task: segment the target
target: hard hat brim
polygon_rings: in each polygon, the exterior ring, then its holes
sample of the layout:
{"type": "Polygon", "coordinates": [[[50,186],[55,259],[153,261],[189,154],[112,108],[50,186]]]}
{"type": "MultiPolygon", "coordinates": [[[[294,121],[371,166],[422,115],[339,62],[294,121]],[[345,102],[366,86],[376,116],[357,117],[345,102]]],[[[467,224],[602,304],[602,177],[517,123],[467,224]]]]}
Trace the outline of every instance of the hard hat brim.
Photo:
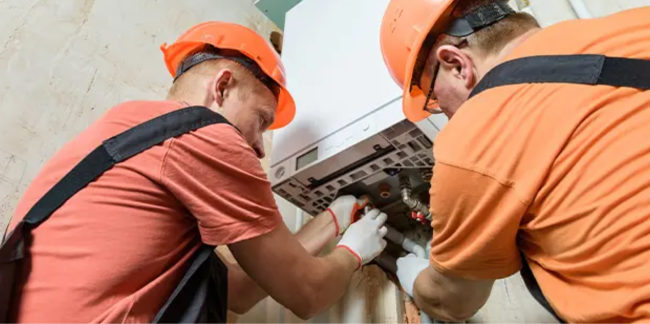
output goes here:
{"type": "Polygon", "coordinates": [[[254,61],[264,74],[273,80],[281,89],[278,98],[275,120],[269,129],[277,129],[285,126],[290,123],[295,115],[296,107],[293,99],[286,87],[286,79],[284,69],[279,55],[266,40],[254,31],[247,27],[235,24],[222,22],[205,22],[194,26],[184,33],[172,45],[163,44],[160,49],[163,53],[166,66],[172,77],[176,77],[178,68],[182,61],[190,54],[202,48],[206,45],[210,45],[218,49],[229,50],[234,50],[254,61]]]}
{"type": "Polygon", "coordinates": [[[452,2],[447,7],[442,10],[433,13],[429,18],[425,31],[418,32],[411,45],[411,50],[408,56],[405,74],[405,80],[403,88],[403,112],[407,119],[412,122],[417,122],[429,117],[432,114],[423,109],[425,104],[427,94],[418,86],[411,86],[415,66],[425,40],[431,32],[440,34],[453,18],[452,14],[455,7],[452,2]]]}
{"type": "Polygon", "coordinates": [[[281,90],[278,96],[278,105],[276,111],[275,118],[273,124],[269,128],[269,130],[273,130],[281,128],[287,125],[292,121],[295,116],[296,108],[294,100],[288,91],[284,86],[281,86],[281,90]]]}

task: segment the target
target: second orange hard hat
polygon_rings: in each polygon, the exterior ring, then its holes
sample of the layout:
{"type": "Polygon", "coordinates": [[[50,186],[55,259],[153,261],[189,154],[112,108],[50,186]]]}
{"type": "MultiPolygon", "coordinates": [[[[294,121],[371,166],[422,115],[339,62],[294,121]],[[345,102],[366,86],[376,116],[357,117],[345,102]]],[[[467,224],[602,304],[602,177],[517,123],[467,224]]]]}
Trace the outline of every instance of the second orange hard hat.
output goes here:
{"type": "Polygon", "coordinates": [[[429,116],[431,111],[439,108],[437,101],[431,98],[432,89],[423,90],[420,86],[419,77],[425,64],[428,52],[434,44],[439,34],[445,34],[457,37],[466,37],[507,17],[515,12],[505,0],[477,1],[471,12],[465,12],[462,17],[456,17],[455,9],[461,2],[468,5],[469,1],[451,0],[391,0],[384,16],[381,27],[380,40],[384,60],[393,78],[403,89],[403,110],[405,115],[410,121],[417,122],[429,116]]]}
{"type": "Polygon", "coordinates": [[[238,24],[214,21],[202,23],[192,27],[183,34],[172,45],[163,44],[161,47],[166,65],[172,77],[176,77],[179,65],[190,55],[195,53],[208,45],[224,50],[234,50],[254,61],[265,74],[272,79],[280,88],[275,120],[269,129],[277,129],[285,126],[291,122],[295,115],[295,104],[293,99],[286,87],[286,79],[284,67],[279,56],[267,41],[254,31],[238,24]]]}
{"type": "Polygon", "coordinates": [[[427,95],[413,79],[413,73],[423,44],[430,33],[443,32],[447,25],[451,22],[454,5],[460,0],[391,0],[383,18],[380,33],[381,48],[384,60],[392,77],[404,90],[403,99],[403,110],[406,117],[411,121],[416,122],[428,117],[430,113],[422,109],[424,107],[427,95]]]}

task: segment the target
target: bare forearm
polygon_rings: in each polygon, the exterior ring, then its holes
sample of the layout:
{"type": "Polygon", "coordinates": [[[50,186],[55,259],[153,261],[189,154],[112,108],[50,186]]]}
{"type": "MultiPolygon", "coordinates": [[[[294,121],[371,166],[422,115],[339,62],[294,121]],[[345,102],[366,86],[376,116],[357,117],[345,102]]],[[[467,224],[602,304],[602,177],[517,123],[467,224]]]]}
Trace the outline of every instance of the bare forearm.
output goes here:
{"type": "Polygon", "coordinates": [[[297,241],[284,224],[280,224],[268,233],[246,240],[230,244],[229,248],[243,269],[267,292],[277,301],[302,318],[308,318],[330,306],[344,293],[352,275],[363,261],[368,261],[381,252],[387,243],[382,239],[386,232],[382,227],[388,216],[378,210],[372,210],[359,221],[349,227],[342,239],[343,247],[335,249],[325,257],[314,257],[297,241]]]}
{"type": "Polygon", "coordinates": [[[301,267],[305,270],[299,275],[304,279],[299,289],[301,289],[300,296],[309,296],[309,308],[298,315],[303,318],[309,318],[321,312],[341,298],[348,286],[353,273],[359,268],[359,260],[344,248],[336,248],[331,253],[326,256],[313,259],[313,264],[309,266],[301,267]]]}
{"type": "MultiPolygon", "coordinates": [[[[228,291],[229,309],[239,314],[245,313],[268,295],[257,283],[250,278],[232,258],[232,262],[228,264],[229,274],[229,289],[228,291]]],[[[335,232],[336,230],[332,216],[327,213],[321,213],[306,224],[294,235],[309,254],[314,255],[318,255],[330,241],[335,238],[335,232]]]]}
{"type": "Polygon", "coordinates": [[[312,255],[318,255],[331,241],[337,237],[337,230],[335,223],[331,214],[327,212],[322,212],[302,227],[295,235],[296,238],[307,251],[312,255]]]}
{"type": "Polygon", "coordinates": [[[343,295],[354,272],[364,264],[375,258],[386,246],[386,242],[383,238],[388,230],[383,226],[388,216],[376,209],[372,209],[357,222],[349,226],[338,245],[330,254],[325,257],[314,260],[308,258],[301,262],[307,265],[312,262],[309,267],[297,267],[298,271],[295,273],[301,278],[306,278],[305,290],[301,296],[308,296],[310,302],[308,318],[331,305],[343,295]]]}
{"type": "Polygon", "coordinates": [[[228,269],[228,309],[238,314],[242,314],[246,312],[267,295],[252,279],[251,280],[239,265],[230,251],[226,246],[221,246],[216,249],[217,254],[226,265],[228,269]]]}
{"type": "Polygon", "coordinates": [[[461,322],[466,320],[475,314],[485,303],[490,294],[493,280],[484,280],[476,281],[449,277],[436,271],[434,267],[430,267],[420,273],[415,282],[414,287],[414,299],[418,307],[433,318],[449,322],[461,322]]]}
{"type": "Polygon", "coordinates": [[[237,263],[228,265],[228,309],[238,314],[242,314],[248,311],[260,301],[267,296],[267,293],[258,286],[241,268],[237,263]]]}
{"type": "Polygon", "coordinates": [[[413,298],[417,306],[423,311],[431,317],[435,319],[447,322],[462,322],[467,319],[459,314],[451,314],[452,312],[445,308],[443,294],[440,290],[442,289],[430,278],[427,278],[421,274],[415,282],[413,294],[414,294],[413,298]]]}

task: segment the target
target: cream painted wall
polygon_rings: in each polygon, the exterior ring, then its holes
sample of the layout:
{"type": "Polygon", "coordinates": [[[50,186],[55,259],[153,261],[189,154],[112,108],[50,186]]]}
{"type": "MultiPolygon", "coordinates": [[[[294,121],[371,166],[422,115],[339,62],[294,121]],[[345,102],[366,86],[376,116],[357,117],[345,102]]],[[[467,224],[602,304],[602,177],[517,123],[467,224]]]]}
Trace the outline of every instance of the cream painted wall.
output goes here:
{"type": "Polygon", "coordinates": [[[0,127],[0,230],[4,229],[21,194],[46,160],[67,141],[114,105],[126,100],[163,98],[171,81],[164,65],[159,47],[164,42],[173,42],[184,30],[197,23],[208,20],[222,20],[244,24],[267,36],[277,28],[253,4],[253,0],[64,0],[0,0],[0,11],[3,17],[0,22],[0,127]]]}

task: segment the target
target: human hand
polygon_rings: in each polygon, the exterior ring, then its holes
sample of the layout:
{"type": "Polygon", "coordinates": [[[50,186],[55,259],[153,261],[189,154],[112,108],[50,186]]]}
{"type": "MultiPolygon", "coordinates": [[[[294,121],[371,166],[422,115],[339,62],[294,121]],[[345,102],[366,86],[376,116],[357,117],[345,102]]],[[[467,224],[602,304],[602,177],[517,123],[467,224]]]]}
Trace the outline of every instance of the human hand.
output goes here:
{"type": "Polygon", "coordinates": [[[345,248],[353,254],[359,261],[359,267],[371,261],[383,251],[387,244],[384,238],[388,229],[384,225],[387,218],[386,214],[374,209],[369,212],[358,221],[351,225],[340,241],[337,247],[345,248]]]}
{"type": "Polygon", "coordinates": [[[340,196],[331,203],[327,210],[333,217],[337,229],[335,235],[336,236],[343,234],[350,225],[350,224],[354,222],[355,215],[360,211],[362,211],[369,202],[368,198],[364,196],[358,199],[355,196],[349,195],[340,196]]]}
{"type": "Polygon", "coordinates": [[[430,259],[417,257],[415,254],[408,254],[407,256],[403,257],[397,259],[397,270],[396,274],[402,287],[406,291],[409,296],[413,297],[413,291],[414,283],[420,273],[430,265],[429,260],[430,259]]]}

